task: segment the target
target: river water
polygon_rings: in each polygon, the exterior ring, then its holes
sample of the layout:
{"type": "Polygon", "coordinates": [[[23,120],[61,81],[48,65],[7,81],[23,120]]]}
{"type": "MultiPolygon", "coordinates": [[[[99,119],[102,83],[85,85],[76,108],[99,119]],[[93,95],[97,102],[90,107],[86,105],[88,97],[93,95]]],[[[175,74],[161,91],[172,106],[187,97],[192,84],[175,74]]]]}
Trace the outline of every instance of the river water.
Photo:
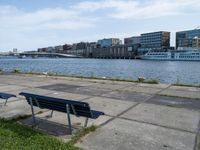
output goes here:
{"type": "Polygon", "coordinates": [[[133,60],[111,59],[82,59],[78,58],[52,59],[45,58],[31,59],[20,59],[15,58],[11,59],[0,59],[0,69],[2,69],[9,72],[17,68],[24,72],[46,72],[55,73],[63,75],[68,75],[87,76],[108,77],[126,79],[132,79],[137,80],[138,77],[144,77],[147,79],[154,79],[158,80],[162,83],[175,83],[178,81],[182,83],[189,84],[193,84],[200,85],[200,62],[196,61],[161,61],[139,60],[133,60]]]}

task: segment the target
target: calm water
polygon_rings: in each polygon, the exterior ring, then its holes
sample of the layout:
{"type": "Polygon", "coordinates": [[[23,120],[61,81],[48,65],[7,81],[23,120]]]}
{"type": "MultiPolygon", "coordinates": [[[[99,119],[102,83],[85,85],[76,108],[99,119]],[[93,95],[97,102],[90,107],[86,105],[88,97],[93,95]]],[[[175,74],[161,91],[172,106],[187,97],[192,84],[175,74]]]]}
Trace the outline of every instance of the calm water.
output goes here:
{"type": "Polygon", "coordinates": [[[132,79],[136,80],[138,77],[142,76],[148,79],[158,79],[162,83],[175,83],[178,79],[182,83],[192,84],[196,84],[200,85],[200,62],[192,61],[159,61],[137,60],[121,60],[113,59],[115,60],[107,59],[0,59],[0,68],[6,71],[11,71],[18,67],[21,71],[28,72],[48,72],[60,74],[71,75],[88,76],[109,77],[127,79],[132,79]]]}

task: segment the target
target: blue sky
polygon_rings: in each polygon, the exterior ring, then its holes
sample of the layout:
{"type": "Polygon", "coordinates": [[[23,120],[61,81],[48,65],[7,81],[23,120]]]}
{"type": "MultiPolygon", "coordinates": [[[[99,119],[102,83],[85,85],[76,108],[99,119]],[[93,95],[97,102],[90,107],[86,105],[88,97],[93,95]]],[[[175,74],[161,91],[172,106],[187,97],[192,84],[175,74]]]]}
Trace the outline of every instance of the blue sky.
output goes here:
{"type": "Polygon", "coordinates": [[[175,38],[174,36],[176,31],[191,29],[200,26],[200,22],[199,18],[200,14],[200,0],[194,0],[190,1],[186,0],[55,0],[0,0],[0,51],[9,51],[15,48],[22,51],[29,50],[35,50],[40,47],[54,46],[69,43],[69,44],[82,41],[96,41],[99,39],[104,38],[117,37],[121,39],[125,37],[140,35],[142,33],[162,30],[171,32],[171,45],[174,45],[175,38]]]}

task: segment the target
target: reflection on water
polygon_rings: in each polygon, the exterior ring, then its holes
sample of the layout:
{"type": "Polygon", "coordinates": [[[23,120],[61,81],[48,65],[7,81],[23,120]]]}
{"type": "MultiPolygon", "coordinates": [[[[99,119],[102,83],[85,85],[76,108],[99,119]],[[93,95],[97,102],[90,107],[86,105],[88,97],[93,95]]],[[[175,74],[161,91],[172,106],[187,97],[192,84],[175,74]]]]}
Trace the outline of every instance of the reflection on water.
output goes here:
{"type": "Polygon", "coordinates": [[[108,77],[128,79],[132,79],[136,80],[140,75],[148,79],[158,79],[162,83],[175,83],[178,79],[181,83],[194,84],[200,84],[200,62],[194,61],[156,61],[140,60],[136,60],[98,59],[81,59],[75,58],[77,59],[0,59],[0,69],[7,71],[11,71],[16,68],[18,68],[22,71],[28,72],[32,71],[33,72],[48,72],[60,74],[70,75],[89,76],[108,77]]]}

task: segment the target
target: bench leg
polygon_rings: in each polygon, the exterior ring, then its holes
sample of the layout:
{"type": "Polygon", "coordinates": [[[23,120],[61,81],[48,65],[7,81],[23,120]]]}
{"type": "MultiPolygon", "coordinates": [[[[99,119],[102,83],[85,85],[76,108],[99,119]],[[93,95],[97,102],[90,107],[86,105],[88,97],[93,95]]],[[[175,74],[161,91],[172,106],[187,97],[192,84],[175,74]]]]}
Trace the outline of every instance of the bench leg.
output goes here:
{"type": "Polygon", "coordinates": [[[8,99],[6,99],[4,105],[5,106],[6,106],[8,99]]]}
{"type": "Polygon", "coordinates": [[[34,125],[35,127],[36,124],[34,111],[32,99],[30,98],[29,100],[31,105],[32,117],[34,125]]]}
{"type": "Polygon", "coordinates": [[[71,135],[72,133],[72,129],[70,115],[70,111],[69,106],[70,105],[66,104],[67,116],[68,120],[68,124],[70,132],[71,135]]]}
{"type": "Polygon", "coordinates": [[[85,122],[84,127],[87,127],[88,122],[88,118],[86,118],[85,122]]]}
{"type": "Polygon", "coordinates": [[[50,115],[51,119],[53,115],[53,110],[52,110],[50,115]]]}

